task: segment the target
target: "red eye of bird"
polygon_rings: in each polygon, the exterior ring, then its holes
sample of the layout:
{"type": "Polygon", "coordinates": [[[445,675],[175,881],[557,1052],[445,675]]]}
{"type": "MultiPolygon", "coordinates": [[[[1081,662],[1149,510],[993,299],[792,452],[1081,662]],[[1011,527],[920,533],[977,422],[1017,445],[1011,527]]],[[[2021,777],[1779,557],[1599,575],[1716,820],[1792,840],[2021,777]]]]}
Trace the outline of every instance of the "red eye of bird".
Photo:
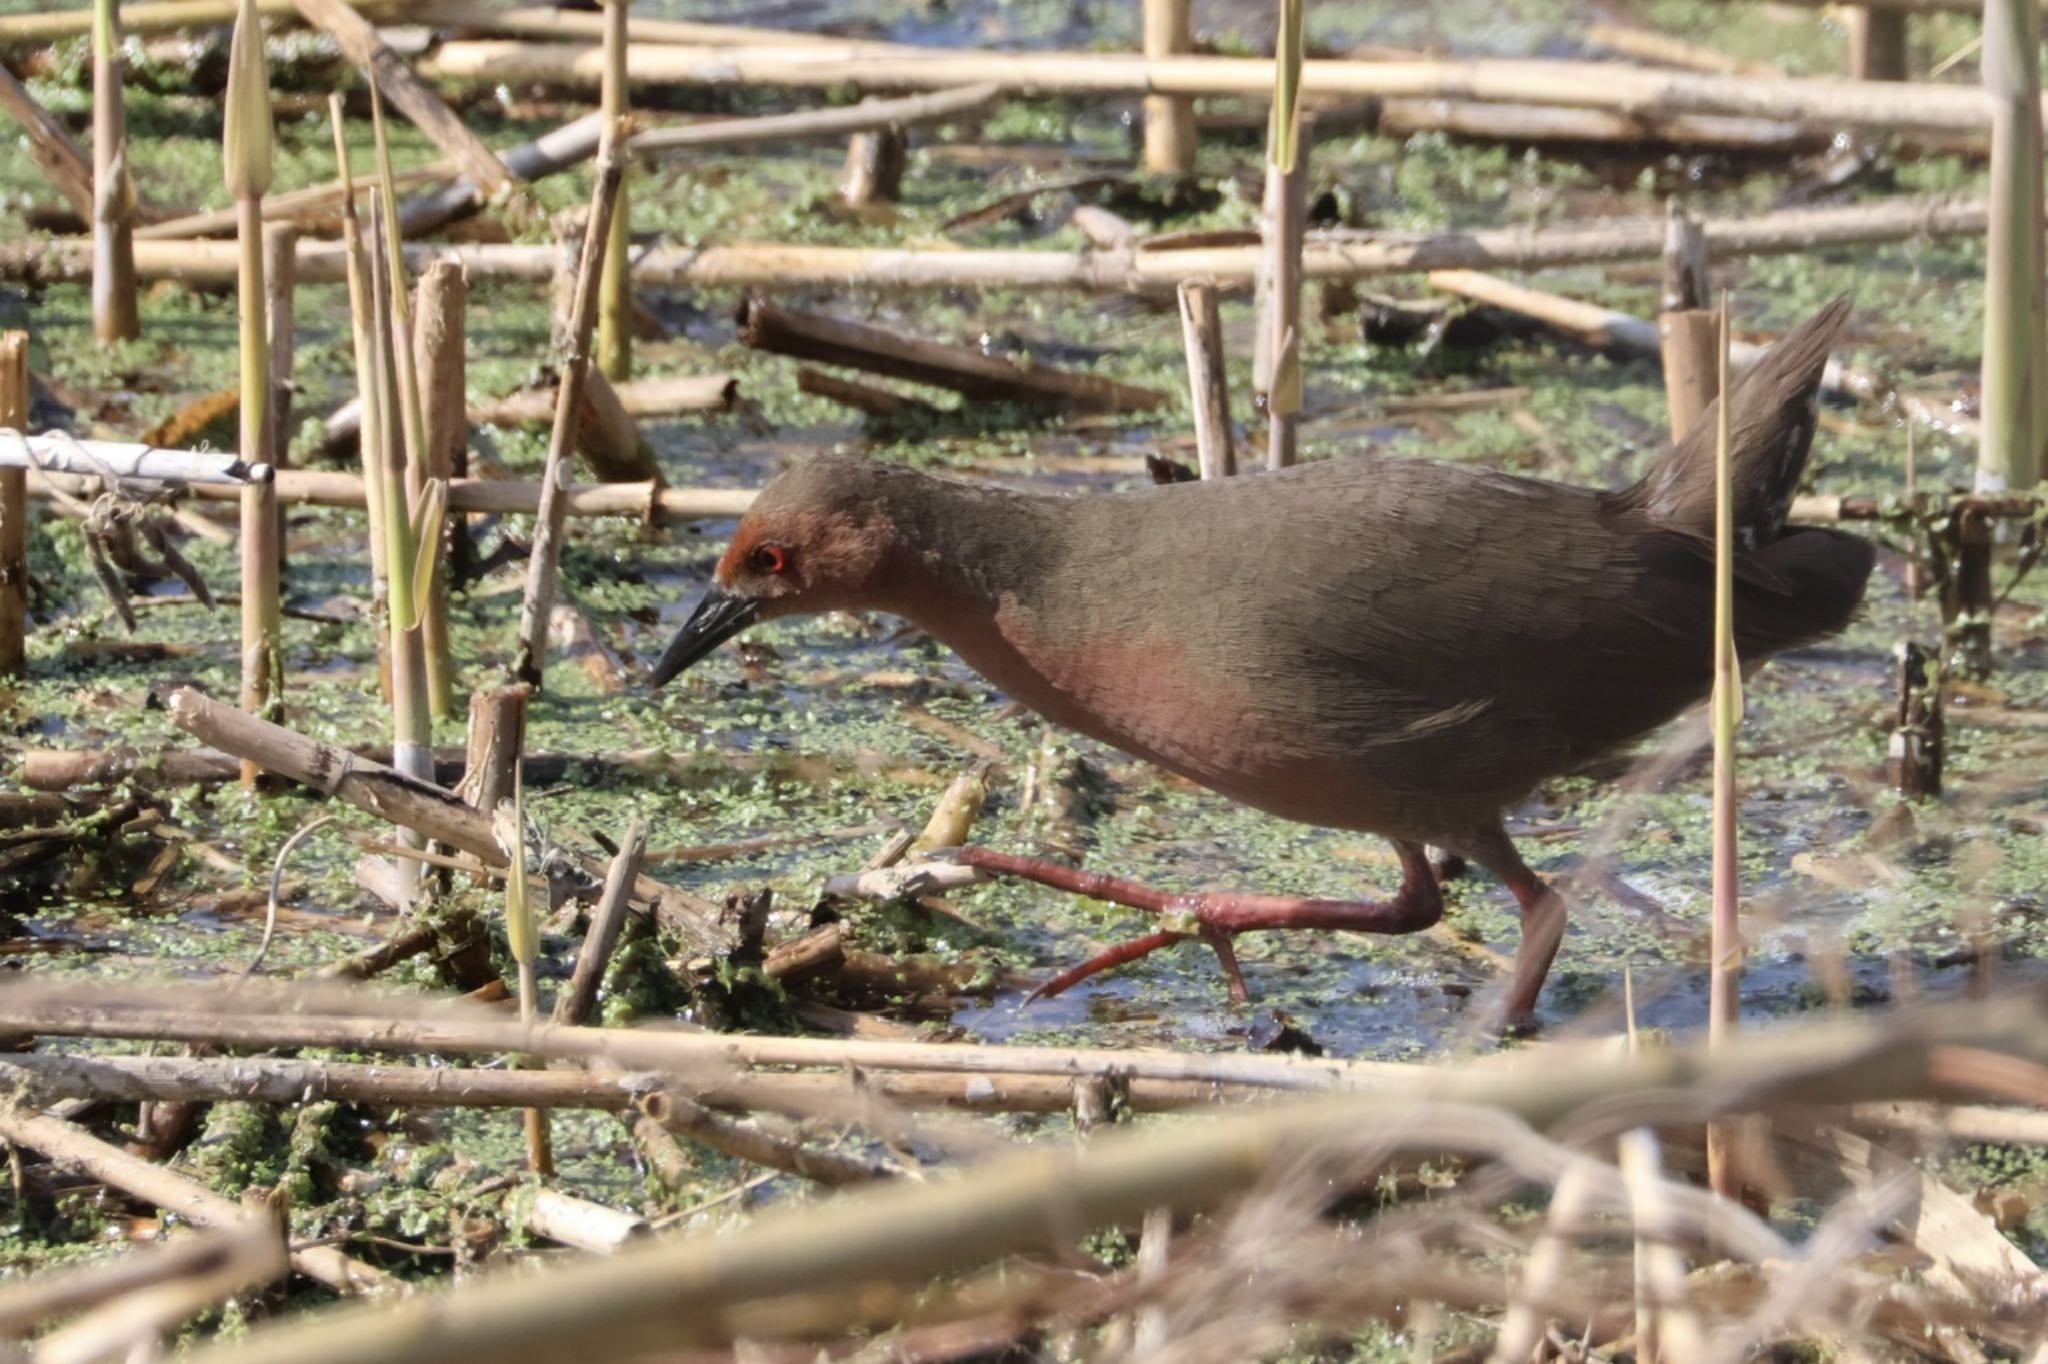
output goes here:
{"type": "Polygon", "coordinates": [[[787,568],[787,554],[783,547],[773,544],[763,544],[754,551],[751,557],[753,567],[758,571],[771,574],[780,574],[787,568]]]}

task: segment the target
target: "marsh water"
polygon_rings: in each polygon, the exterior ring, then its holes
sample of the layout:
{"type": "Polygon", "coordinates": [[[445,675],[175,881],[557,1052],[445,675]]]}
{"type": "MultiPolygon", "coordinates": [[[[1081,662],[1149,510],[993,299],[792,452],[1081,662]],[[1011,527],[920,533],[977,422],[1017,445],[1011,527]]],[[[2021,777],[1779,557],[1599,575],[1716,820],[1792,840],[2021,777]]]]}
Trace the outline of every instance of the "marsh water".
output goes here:
{"type": "MultiPolygon", "coordinates": [[[[731,525],[580,522],[563,564],[570,595],[626,669],[618,692],[558,659],[530,718],[529,750],[597,755],[664,750],[679,762],[658,779],[594,768],[528,796],[529,812],[569,843],[646,818],[656,848],[793,837],[770,850],[658,866],[656,874],[710,897],[773,887],[777,935],[801,929],[827,875],[858,868],[879,840],[868,825],[918,825],[953,776],[989,754],[999,759],[977,843],[1062,858],[1157,884],[1348,896],[1393,884],[1395,863],[1377,839],[1269,819],[1019,712],[942,648],[891,620],[844,617],[769,625],[652,695],[643,672],[702,588],[731,525]]],[[[1936,608],[1904,594],[1904,557],[1887,550],[1860,620],[1839,639],[1783,657],[1749,683],[1742,735],[1742,866],[1752,938],[1743,1005],[1753,1018],[2042,974],[2048,665],[2041,579],[2024,581],[1997,613],[1997,673],[1959,696],[1944,797],[1904,804],[1883,779],[1897,640],[1938,638],[1936,608]]],[[[666,162],[633,178],[634,230],[647,243],[771,240],[1080,249],[1073,204],[1100,201],[1148,231],[1255,226],[1261,146],[1255,116],[1206,132],[1193,191],[1134,174],[1135,101],[1011,100],[977,122],[914,132],[902,204],[858,213],[837,204],[841,146],[785,146],[666,162]],[[996,221],[953,230],[957,215],[1038,184],[1046,190],[996,221]]],[[[982,1038],[1237,1048],[1268,1036],[1276,1010],[1335,1054],[1415,1058],[1479,1045],[1477,1008],[1518,934],[1507,891],[1480,875],[1454,884],[1444,925],[1413,938],[1268,933],[1239,945],[1255,1002],[1233,1007],[1207,949],[1189,943],[1029,1008],[1013,983],[931,1025],[982,1038]]],[[[9,889],[11,963],[42,972],[200,976],[240,967],[261,931],[248,899],[286,838],[316,812],[341,815],[292,858],[285,933],[266,970],[290,975],[360,948],[392,925],[352,884],[353,833],[383,833],[372,817],[293,793],[252,798],[231,786],[171,793],[170,819],[191,841],[156,875],[157,842],[120,840],[44,865],[9,889]]],[[[1663,439],[1665,396],[1653,362],[1602,355],[1536,328],[1499,327],[1475,345],[1368,343],[1357,298],[1310,289],[1304,448],[1310,460],[1425,456],[1610,487],[1629,481],[1663,439]]],[[[1978,160],[1905,156],[1879,136],[1847,177],[1823,157],[1738,158],[1664,147],[1508,146],[1344,130],[1335,115],[1312,160],[1320,220],[1386,230],[1540,224],[1661,211],[1671,196],[1701,217],[1982,186],[1978,160]]],[[[1080,497],[1146,482],[1145,453],[1193,459],[1184,401],[1144,416],[1065,423],[939,398],[942,414],[888,427],[795,391],[794,364],[738,345],[730,292],[647,294],[664,333],[636,343],[638,374],[734,373],[741,410],[642,423],[675,486],[756,487],[791,459],[830,448],[1080,497]]],[[[1549,1029],[1619,1032],[1624,976],[1645,1024],[1687,1030],[1704,1018],[1709,805],[1705,764],[1696,755],[1647,788],[1608,771],[1550,781],[1512,814],[1511,830],[1538,871],[1574,879],[1577,908],[1543,1004],[1549,1029]],[[1622,900],[1598,888],[1600,868],[1639,892],[1622,900]]],[[[235,619],[184,604],[146,610],[131,637],[94,585],[77,525],[50,517],[32,535],[31,565],[43,588],[27,678],[0,693],[0,743],[51,749],[183,746],[160,702],[178,684],[235,695],[235,619]]],[[[1767,339],[1842,290],[1857,296],[1847,355],[1968,408],[1981,336],[1982,243],[1912,241],[1721,264],[1742,332],[1767,339]]],[[[84,286],[0,287],[0,325],[28,328],[45,390],[33,421],[131,438],[234,377],[233,297],[164,281],[147,287],[142,340],[96,349],[84,286]]],[[[1183,393],[1181,331],[1170,299],[1004,291],[884,295],[793,289],[777,301],[1183,393]]],[[[298,507],[289,514],[287,603],[307,614],[286,620],[286,722],[324,740],[363,745],[388,737],[365,610],[369,576],[359,515],[298,507]]],[[[760,6],[641,4],[640,11],[969,46],[1133,47],[1137,5],[1077,1],[873,6],[833,0],[760,6]]],[[[953,897],[963,920],[851,911],[867,942],[987,962],[1002,979],[1039,977],[1148,927],[1137,916],[1025,885],[993,884],[953,897]]],[[[220,206],[217,40],[134,40],[133,159],[144,196],[183,209],[220,206]]],[[[1493,55],[1577,55],[1602,6],[1313,4],[1310,41],[1493,55]]],[[[1839,71],[1842,35],[1817,12],[1661,0],[1612,12],[1794,73],[1839,71]]],[[[546,290],[488,282],[475,287],[468,324],[472,392],[499,394],[533,378],[549,357],[546,290]]],[[[1886,493],[1901,488],[1908,438],[1890,412],[1831,405],[1811,465],[1820,491],[1886,493]]],[[[299,459],[352,386],[344,291],[310,286],[298,298],[299,459]]],[[[295,38],[280,65],[281,190],[333,175],[320,93],[339,69],[318,41],[295,38]]],[[[524,559],[515,556],[456,597],[460,692],[496,679],[511,655],[524,559]]],[[[495,147],[521,142],[585,107],[554,92],[480,92],[464,115],[495,147]]],[[[1540,286],[1649,317],[1657,307],[1657,265],[1546,271],[1540,286]]],[[[62,206],[17,141],[0,142],[0,234],[31,234],[62,206]]],[[[800,108],[800,97],[705,88],[650,96],[656,119],[800,108]]],[[[1197,32],[1221,51],[1265,50],[1266,7],[1197,4],[1197,32]]],[[[1968,483],[1974,439],[1923,427],[1915,440],[1921,484],[1968,483]]],[[[1224,307],[1237,418],[1251,446],[1249,301],[1224,307]]],[[[28,83],[74,120],[87,106],[81,41],[28,83]]],[[[517,477],[539,468],[544,431],[480,429],[481,458],[517,477]]],[[[233,547],[194,538],[185,551],[223,591],[233,582],[233,547]]],[[[587,170],[532,187],[550,212],[584,202],[587,170]]],[[[1916,22],[1915,42],[1943,54],[1969,39],[1961,23],[1916,22]]],[[[527,541],[525,518],[478,523],[483,551],[527,541]]],[[[430,162],[433,149],[399,124],[400,166],[430,162]]],[[[1366,291],[1423,299],[1420,279],[1391,279],[1366,291]]],[[[1677,728],[1642,745],[1646,764],[1685,741],[1677,728]]],[[[617,1188],[595,1139],[586,1179],[617,1188]]],[[[548,969],[565,973],[574,942],[555,936],[548,969]]],[[[460,744],[459,714],[435,737],[460,744]]]]}

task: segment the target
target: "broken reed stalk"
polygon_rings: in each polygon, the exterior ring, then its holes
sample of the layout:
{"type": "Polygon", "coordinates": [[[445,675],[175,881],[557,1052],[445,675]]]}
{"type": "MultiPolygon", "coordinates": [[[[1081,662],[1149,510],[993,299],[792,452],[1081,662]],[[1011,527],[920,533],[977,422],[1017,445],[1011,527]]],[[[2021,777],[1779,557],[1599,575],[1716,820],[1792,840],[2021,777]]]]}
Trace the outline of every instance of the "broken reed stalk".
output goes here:
{"type": "MultiPolygon", "coordinates": [[[[245,1227],[253,1214],[241,1205],[176,1172],[115,1147],[61,1118],[0,1106],[0,1136],[15,1145],[39,1152],[63,1167],[79,1171],[202,1227],[236,1229],[245,1227]]],[[[399,1284],[383,1272],[324,1245],[289,1252],[292,1268],[345,1294],[394,1291],[399,1284]]]]}
{"type": "Polygon", "coordinates": [[[1984,19],[1983,84],[1991,109],[1991,150],[1981,402],[1983,424],[1974,485],[1979,493],[2031,488],[2040,475],[2041,450],[2048,418],[2048,358],[2042,353],[2048,339],[2043,333],[2042,122],[2040,96],[2041,15],[2033,0],[1987,0],[1984,19]]]}
{"type": "MultiPolygon", "coordinates": [[[[0,678],[19,675],[25,669],[28,577],[27,558],[27,469],[0,466],[0,678]]],[[[28,361],[29,333],[19,330],[0,331],[0,430],[26,430],[30,398],[28,361]]]]}
{"type": "Polygon", "coordinates": [[[363,416],[358,456],[363,472],[358,488],[366,514],[372,575],[371,612],[381,690],[388,700],[393,694],[388,606],[388,537],[385,526],[383,392],[376,382],[375,297],[371,268],[356,205],[356,194],[346,137],[342,97],[337,92],[328,98],[338,177],[342,186],[342,246],[345,258],[358,403],[363,416]]]}
{"type": "Polygon", "coordinates": [[[408,65],[381,40],[373,24],[344,0],[295,0],[296,7],[307,23],[326,32],[371,85],[373,107],[385,97],[456,165],[462,174],[481,186],[487,199],[507,193],[517,182],[500,160],[408,65]]]}
{"type": "MultiPolygon", "coordinates": [[[[622,164],[605,252],[597,322],[595,364],[608,380],[623,382],[632,377],[633,294],[630,274],[631,260],[630,187],[622,164]]],[[[603,0],[605,73],[601,89],[600,112],[606,128],[622,129],[630,111],[626,69],[627,23],[631,0],[603,0]]]]}
{"type": "MultiPolygon", "coordinates": [[[[467,473],[468,414],[466,408],[466,326],[467,278],[459,263],[437,260],[422,274],[417,289],[414,369],[421,387],[424,478],[445,488],[456,476],[467,473]]],[[[453,717],[454,684],[448,610],[447,546],[437,542],[421,546],[434,568],[420,606],[430,715],[438,721],[453,717]]],[[[465,519],[456,517],[448,535],[465,539],[469,533],[465,519]]]]}
{"type": "MultiPolygon", "coordinates": [[[[0,108],[20,123],[28,138],[32,156],[51,184],[67,201],[82,222],[91,223],[95,218],[93,164],[62,122],[41,105],[7,69],[0,64],[0,108]]],[[[87,24],[83,32],[88,32],[94,13],[85,9],[74,13],[87,24]]]]}
{"type": "Polygon", "coordinates": [[[1188,372],[1199,469],[1204,480],[1230,476],[1237,472],[1219,306],[1215,286],[1209,282],[1189,280],[1179,285],[1178,298],[1188,372]]]}
{"type": "Polygon", "coordinates": [[[562,540],[565,533],[570,458],[579,421],[611,218],[624,167],[618,148],[625,129],[614,123],[605,130],[598,154],[597,171],[576,282],[571,319],[562,340],[556,412],[542,482],[513,668],[513,677],[539,688],[543,679],[562,540]]]}
{"type": "MultiPolygon", "coordinates": [[[[296,340],[295,303],[298,230],[289,223],[271,221],[263,228],[266,332],[270,364],[267,461],[275,469],[289,466],[290,423],[294,383],[296,340]]],[[[284,562],[280,528],[280,565],[284,562]]]]}
{"type": "Polygon", "coordinates": [[[521,683],[478,690],[470,699],[464,769],[455,793],[485,816],[493,818],[501,805],[511,801],[524,771],[524,740],[528,702],[533,692],[530,686],[521,683]]]}
{"type": "MultiPolygon", "coordinates": [[[[489,818],[447,789],[336,746],[325,744],[218,703],[186,687],[172,693],[169,705],[172,722],[212,746],[345,801],[400,826],[411,828],[478,858],[491,867],[504,866],[505,856],[494,837],[489,818]]],[[[695,955],[719,955],[730,948],[730,935],[719,926],[717,908],[685,891],[642,876],[634,883],[634,904],[683,940],[686,950],[695,955]]],[[[604,865],[592,858],[573,857],[574,865],[596,878],[604,875],[604,865]]]]}
{"type": "Polygon", "coordinates": [[[886,126],[856,132],[849,139],[840,185],[841,200],[849,207],[862,208],[878,203],[892,203],[901,199],[902,181],[907,164],[907,139],[901,128],[886,126]]]}
{"type": "Polygon", "coordinates": [[[751,117],[706,119],[677,126],[660,127],[636,133],[627,144],[631,155],[651,159],[705,147],[729,147],[771,141],[838,136],[936,122],[987,108],[998,100],[1001,92],[994,84],[985,83],[890,99],[868,99],[857,105],[751,117]]]}
{"type": "Polygon", "coordinates": [[[93,0],[92,59],[93,97],[93,207],[91,215],[95,259],[92,295],[94,339],[102,346],[139,337],[139,313],[133,239],[136,199],[129,165],[123,84],[125,75],[118,0],[93,0]]]}
{"type": "MultiPolygon", "coordinates": [[[[530,894],[521,766],[516,748],[512,755],[512,793],[509,801],[483,811],[491,817],[496,838],[506,856],[505,895],[507,945],[517,967],[517,998],[521,1023],[531,1028],[538,1019],[538,997],[535,971],[539,950],[539,922],[530,894]]],[[[529,1172],[544,1179],[554,1174],[550,1125],[546,1108],[526,1108],[523,1119],[529,1172]]],[[[523,1067],[535,1063],[521,1061],[523,1067]]],[[[523,739],[523,724],[518,727],[523,739]]]]}
{"type": "Polygon", "coordinates": [[[1665,250],[1662,307],[1656,322],[1673,443],[1683,439],[1719,392],[1717,378],[1719,352],[1718,321],[1709,307],[1707,252],[1705,238],[1696,220],[1683,212],[1674,198],[1669,209],[1669,234],[1665,250]]]}
{"type": "MultiPolygon", "coordinates": [[[[231,40],[223,144],[224,179],[238,206],[240,271],[238,284],[241,454],[248,463],[268,465],[271,428],[267,416],[271,384],[264,266],[262,201],[274,174],[273,134],[262,28],[253,0],[243,0],[231,40]]],[[[266,470],[263,477],[251,477],[241,491],[241,706],[251,714],[273,719],[282,699],[281,625],[278,533],[280,522],[274,482],[266,470]]],[[[261,771],[257,765],[244,762],[241,784],[253,788],[261,771]]]]}
{"type": "Polygon", "coordinates": [[[824,364],[843,366],[955,391],[973,400],[1011,402],[1087,414],[1150,410],[1165,403],[1165,394],[1093,375],[1063,371],[1044,366],[1025,367],[964,347],[950,346],[864,324],[782,308],[759,297],[747,297],[736,314],[740,338],[750,348],[824,364]]]}
{"type": "MultiPolygon", "coordinates": [[[[1740,661],[1736,654],[1733,611],[1735,537],[1732,474],[1732,434],[1728,403],[1716,407],[1715,623],[1712,696],[1712,914],[1710,938],[1709,1044],[1724,1046],[1739,1023],[1742,956],[1738,875],[1737,797],[1734,742],[1742,708],[1740,661]]],[[[1739,1191],[1729,1157],[1730,1132],[1720,1126],[1709,1126],[1706,1146],[1709,1184],[1718,1194],[1733,1198],[1739,1191]]],[[[1729,391],[1729,296],[1724,290],[1718,312],[1720,392],[1729,391]]]]}
{"type": "MultiPolygon", "coordinates": [[[[1193,100],[1185,96],[1147,95],[1144,104],[1144,165],[1148,172],[1185,176],[1193,171],[1198,146],[1193,100]]],[[[1147,58],[1191,53],[1192,49],[1191,0],[1143,0],[1142,45],[1147,58]]]]}
{"type": "Polygon", "coordinates": [[[553,1016],[557,1023],[577,1026],[586,1022],[595,1006],[605,972],[620,939],[630,901],[630,891],[645,857],[648,830],[643,820],[635,819],[629,826],[608,869],[602,892],[590,915],[589,926],[569,983],[557,998],[553,1016]]]}
{"type": "Polygon", "coordinates": [[[1297,462],[1298,424],[1302,403],[1302,335],[1301,316],[1309,132],[1300,110],[1303,56],[1303,0],[1281,0],[1261,221],[1261,260],[1254,369],[1255,398],[1268,418],[1267,467],[1280,470],[1297,462]]]}

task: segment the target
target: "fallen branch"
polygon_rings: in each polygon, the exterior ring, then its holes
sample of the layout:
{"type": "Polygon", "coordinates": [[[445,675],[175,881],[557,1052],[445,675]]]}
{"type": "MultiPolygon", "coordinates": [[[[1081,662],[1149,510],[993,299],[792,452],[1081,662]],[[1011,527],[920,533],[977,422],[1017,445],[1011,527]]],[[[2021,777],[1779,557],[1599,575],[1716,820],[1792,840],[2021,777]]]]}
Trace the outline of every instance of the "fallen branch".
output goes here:
{"type": "Polygon", "coordinates": [[[873,326],[787,310],[756,297],[743,301],[738,314],[739,337],[748,347],[790,357],[852,368],[952,390],[977,401],[1003,401],[1089,414],[1147,410],[1165,403],[1166,394],[1094,376],[1035,366],[1027,368],[968,348],[947,346],[873,326]]]}

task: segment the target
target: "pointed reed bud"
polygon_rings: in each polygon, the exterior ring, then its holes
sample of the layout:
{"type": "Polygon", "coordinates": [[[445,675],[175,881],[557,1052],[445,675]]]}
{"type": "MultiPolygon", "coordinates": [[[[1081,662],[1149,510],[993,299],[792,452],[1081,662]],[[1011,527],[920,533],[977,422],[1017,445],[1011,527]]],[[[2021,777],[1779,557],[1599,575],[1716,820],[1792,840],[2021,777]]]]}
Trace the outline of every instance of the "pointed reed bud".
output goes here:
{"type": "Polygon", "coordinates": [[[232,39],[227,80],[223,147],[225,185],[238,199],[268,193],[274,174],[273,125],[261,23],[254,0],[240,0],[232,39]]]}

